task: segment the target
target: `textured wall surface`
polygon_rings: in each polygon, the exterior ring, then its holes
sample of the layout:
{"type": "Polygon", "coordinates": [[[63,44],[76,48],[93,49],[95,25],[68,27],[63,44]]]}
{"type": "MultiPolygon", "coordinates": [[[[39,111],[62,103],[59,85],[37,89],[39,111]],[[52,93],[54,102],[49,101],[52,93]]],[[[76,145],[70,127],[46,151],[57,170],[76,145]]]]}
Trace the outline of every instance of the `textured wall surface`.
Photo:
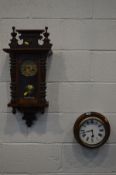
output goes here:
{"type": "Polygon", "coordinates": [[[42,175],[116,175],[116,0],[0,0],[0,175],[4,174],[5,175],[12,174],[17,175],[34,175],[32,174],[42,175]],[[10,98],[9,85],[10,87],[9,64],[9,56],[3,52],[1,48],[8,47],[12,25],[22,29],[39,29],[48,26],[50,34],[50,38],[53,44],[53,56],[48,60],[47,71],[47,98],[49,101],[49,108],[45,114],[40,116],[35,124],[32,128],[27,128],[21,118],[21,114],[17,113],[15,117],[11,112],[11,108],[6,108],[10,98]],[[81,113],[92,111],[99,112],[107,116],[111,125],[111,135],[107,143],[102,147],[96,150],[89,150],[81,147],[74,139],[72,129],[75,121],[81,113]]]}

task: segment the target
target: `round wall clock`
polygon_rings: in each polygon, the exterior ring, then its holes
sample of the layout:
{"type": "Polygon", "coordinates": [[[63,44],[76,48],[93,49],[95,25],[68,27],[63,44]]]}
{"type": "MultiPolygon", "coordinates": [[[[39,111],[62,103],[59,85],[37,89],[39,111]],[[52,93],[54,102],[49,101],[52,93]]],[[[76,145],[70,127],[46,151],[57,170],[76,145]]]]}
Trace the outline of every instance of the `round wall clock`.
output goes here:
{"type": "Polygon", "coordinates": [[[99,113],[93,112],[89,112],[81,115],[76,121],[73,128],[75,139],[82,145],[89,148],[96,148],[101,146],[108,140],[110,133],[110,125],[108,121],[105,116],[104,116],[99,113]]]}

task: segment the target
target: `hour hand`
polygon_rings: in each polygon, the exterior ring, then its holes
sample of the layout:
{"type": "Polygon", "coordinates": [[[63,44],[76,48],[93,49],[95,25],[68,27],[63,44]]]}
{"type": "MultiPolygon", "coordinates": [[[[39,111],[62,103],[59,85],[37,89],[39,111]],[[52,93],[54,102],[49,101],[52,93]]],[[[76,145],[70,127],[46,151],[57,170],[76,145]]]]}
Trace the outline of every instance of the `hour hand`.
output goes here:
{"type": "Polygon", "coordinates": [[[91,130],[92,132],[92,136],[90,137],[94,137],[93,130],[91,130]]]}

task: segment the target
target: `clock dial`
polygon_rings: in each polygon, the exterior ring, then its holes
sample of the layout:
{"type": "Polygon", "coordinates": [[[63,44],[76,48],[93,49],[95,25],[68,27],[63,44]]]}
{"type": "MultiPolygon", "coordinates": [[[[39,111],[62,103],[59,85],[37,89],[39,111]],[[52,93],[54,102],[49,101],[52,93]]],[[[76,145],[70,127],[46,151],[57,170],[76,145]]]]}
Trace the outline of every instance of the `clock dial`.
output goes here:
{"type": "Polygon", "coordinates": [[[88,119],[85,119],[80,125],[80,129],[79,133],[81,141],[85,143],[86,144],[94,145],[99,143],[103,140],[105,136],[105,131],[106,133],[103,123],[101,121],[93,117],[92,117],[88,119]]]}
{"type": "Polygon", "coordinates": [[[89,148],[95,148],[99,147],[105,143],[108,139],[110,134],[110,125],[107,119],[102,115],[98,113],[94,112],[90,112],[88,113],[82,114],[76,121],[74,125],[74,135],[76,140],[82,145],[89,148]]]}
{"type": "Polygon", "coordinates": [[[27,60],[28,61],[24,61],[21,66],[21,71],[22,75],[26,76],[27,77],[36,75],[37,71],[37,64],[35,62],[27,60]]]}

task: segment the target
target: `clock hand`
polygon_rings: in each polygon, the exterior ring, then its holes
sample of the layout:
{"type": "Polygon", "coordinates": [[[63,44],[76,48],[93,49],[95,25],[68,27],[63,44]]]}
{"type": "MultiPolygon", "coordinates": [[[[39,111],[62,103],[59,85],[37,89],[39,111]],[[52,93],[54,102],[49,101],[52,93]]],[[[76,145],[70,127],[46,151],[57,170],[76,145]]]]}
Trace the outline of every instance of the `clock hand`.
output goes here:
{"type": "Polygon", "coordinates": [[[93,130],[94,129],[90,130],[89,130],[81,132],[81,134],[86,134],[84,133],[92,132],[91,138],[92,137],[93,138],[94,137],[93,130]]]}
{"type": "Polygon", "coordinates": [[[92,130],[89,130],[81,132],[81,134],[87,133],[88,132],[92,132],[92,130]]]}
{"type": "Polygon", "coordinates": [[[91,138],[92,137],[94,137],[93,130],[91,130],[92,134],[91,138]]]}

